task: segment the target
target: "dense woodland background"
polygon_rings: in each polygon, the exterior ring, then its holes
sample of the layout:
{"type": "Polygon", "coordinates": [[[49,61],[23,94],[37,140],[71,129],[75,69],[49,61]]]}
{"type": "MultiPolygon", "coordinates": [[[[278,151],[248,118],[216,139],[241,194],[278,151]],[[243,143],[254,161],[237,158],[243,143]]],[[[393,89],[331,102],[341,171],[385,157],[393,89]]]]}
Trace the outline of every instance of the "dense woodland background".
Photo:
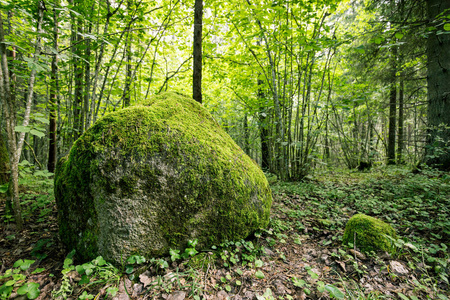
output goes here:
{"type": "Polygon", "coordinates": [[[28,171],[41,176],[51,176],[58,158],[68,153],[75,140],[97,120],[109,112],[125,108],[162,91],[173,90],[192,95],[194,56],[203,63],[193,82],[201,83],[200,99],[227,132],[265,170],[287,181],[298,181],[318,169],[343,167],[364,169],[372,165],[393,164],[417,165],[420,161],[444,169],[449,169],[450,81],[450,4],[445,0],[413,1],[399,0],[307,1],[289,0],[205,1],[202,8],[201,26],[194,26],[194,1],[179,0],[21,1],[2,0],[0,4],[0,48],[1,60],[0,185],[5,192],[9,188],[9,202],[16,214],[16,223],[21,224],[17,184],[20,172],[28,171]],[[194,27],[201,30],[201,52],[193,53],[194,27]]]}

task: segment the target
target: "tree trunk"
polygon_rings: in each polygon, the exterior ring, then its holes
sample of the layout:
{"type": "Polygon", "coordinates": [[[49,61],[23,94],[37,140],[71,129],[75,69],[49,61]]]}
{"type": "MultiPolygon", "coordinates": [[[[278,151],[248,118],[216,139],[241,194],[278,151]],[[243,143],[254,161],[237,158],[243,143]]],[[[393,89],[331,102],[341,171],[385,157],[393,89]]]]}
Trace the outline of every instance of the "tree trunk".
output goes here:
{"type": "MultiPolygon", "coordinates": [[[[261,168],[264,170],[270,170],[270,156],[269,137],[269,133],[267,121],[267,115],[265,111],[265,107],[260,104],[259,121],[259,125],[261,145],[261,168]]],[[[259,102],[264,102],[264,94],[262,89],[263,81],[258,78],[258,98],[259,102]]]]}
{"type": "MultiPolygon", "coordinates": [[[[74,91],[73,112],[74,141],[78,139],[81,135],[83,131],[83,119],[82,117],[83,113],[82,109],[83,99],[83,63],[81,59],[83,51],[82,50],[83,46],[81,33],[83,28],[82,24],[82,20],[79,15],[72,20],[72,24],[76,24],[72,30],[73,40],[73,50],[75,55],[74,60],[74,91]]],[[[75,0],[75,7],[79,5],[75,0]]]]}
{"type": "Polygon", "coordinates": [[[399,97],[399,106],[398,127],[398,131],[397,152],[397,164],[403,164],[404,162],[403,156],[404,140],[404,84],[403,77],[400,82],[399,97]]]}
{"type": "Polygon", "coordinates": [[[392,68],[391,73],[390,93],[389,102],[389,116],[388,135],[387,158],[387,165],[395,164],[395,145],[396,135],[395,137],[396,131],[396,103],[397,94],[396,81],[396,67],[397,51],[395,46],[392,50],[391,65],[392,68]]]}
{"type": "MultiPolygon", "coordinates": [[[[85,56],[84,63],[85,67],[84,68],[84,91],[83,96],[84,100],[83,111],[84,111],[83,115],[84,117],[82,126],[83,126],[85,132],[90,126],[90,120],[89,115],[90,101],[91,73],[90,66],[91,66],[90,62],[91,54],[91,40],[87,37],[85,44],[86,44],[85,49],[84,58],[85,56]]],[[[90,35],[92,30],[92,25],[89,23],[88,32],[90,35]]]]}
{"type": "MultiPolygon", "coordinates": [[[[2,100],[8,138],[8,145],[11,174],[9,189],[9,202],[12,203],[16,225],[19,231],[23,229],[23,221],[20,202],[18,181],[19,177],[19,162],[25,139],[25,132],[21,132],[17,140],[15,129],[16,122],[13,99],[11,91],[8,62],[5,44],[2,15],[0,13],[0,55],[1,59],[0,82],[0,94],[2,100]]],[[[32,68],[28,82],[28,89],[26,97],[25,110],[23,118],[22,126],[26,128],[29,124],[33,95],[34,86],[37,70],[32,68]]],[[[43,18],[45,6],[43,1],[38,1],[38,8],[37,37],[36,39],[35,50],[33,57],[34,63],[37,63],[41,52],[41,39],[43,18]]]]}
{"type": "MultiPolygon", "coordinates": [[[[428,81],[428,133],[426,153],[426,163],[431,166],[444,170],[450,170],[450,83],[450,35],[447,34],[437,35],[435,31],[442,30],[442,25],[431,24],[438,29],[430,34],[427,40],[428,70],[427,83],[428,81]]],[[[450,9],[450,1],[446,0],[427,0],[427,7],[429,20],[434,20],[436,16],[450,9]]]]}
{"type": "Polygon", "coordinates": [[[250,151],[249,134],[248,121],[248,117],[247,113],[245,113],[243,122],[244,132],[244,152],[248,155],[250,156],[250,151]]]}
{"type": "Polygon", "coordinates": [[[202,104],[202,92],[201,88],[202,76],[202,28],[203,6],[203,0],[195,0],[194,25],[194,31],[193,54],[193,99],[202,104]]]}
{"type": "Polygon", "coordinates": [[[6,145],[3,138],[3,131],[1,125],[3,124],[0,124],[0,185],[2,185],[8,182],[9,180],[9,158],[6,145]]]}
{"type": "MultiPolygon", "coordinates": [[[[56,164],[57,152],[57,117],[58,95],[58,56],[55,54],[52,59],[51,80],[50,86],[49,109],[49,151],[48,162],[47,167],[49,172],[54,172],[56,164]]],[[[58,52],[58,14],[59,0],[55,1],[54,16],[54,30],[53,34],[54,44],[54,49],[58,52]]]]}

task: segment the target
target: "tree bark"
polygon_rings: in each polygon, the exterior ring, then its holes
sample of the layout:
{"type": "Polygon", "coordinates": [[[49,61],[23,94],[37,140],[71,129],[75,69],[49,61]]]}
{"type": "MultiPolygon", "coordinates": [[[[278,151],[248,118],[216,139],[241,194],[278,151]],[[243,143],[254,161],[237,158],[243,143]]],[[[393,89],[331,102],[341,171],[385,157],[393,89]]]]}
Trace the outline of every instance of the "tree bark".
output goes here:
{"type": "MultiPolygon", "coordinates": [[[[3,103],[4,115],[5,115],[8,139],[8,146],[11,174],[9,189],[9,200],[12,204],[14,212],[14,216],[17,228],[19,231],[23,229],[23,220],[21,212],[21,208],[19,194],[19,187],[18,183],[19,177],[19,162],[25,139],[25,132],[21,132],[16,140],[15,126],[16,122],[13,99],[11,91],[9,72],[4,35],[2,15],[0,13],[0,55],[1,59],[0,82],[0,92],[3,103]]],[[[28,91],[26,96],[25,111],[23,118],[22,126],[26,128],[29,124],[33,97],[34,85],[37,73],[36,68],[32,68],[28,81],[28,91]]],[[[36,64],[38,60],[41,52],[41,39],[43,18],[45,7],[43,0],[37,2],[38,6],[37,35],[33,59],[36,64]]]]}
{"type": "Polygon", "coordinates": [[[248,121],[248,117],[247,113],[245,113],[243,122],[244,134],[244,151],[246,154],[250,156],[250,151],[249,134],[248,121]]]}
{"type": "MultiPolygon", "coordinates": [[[[270,156],[269,135],[269,131],[267,121],[266,119],[267,117],[264,106],[260,105],[259,120],[259,126],[261,145],[261,168],[264,170],[270,170],[270,156]]],[[[264,93],[262,89],[263,81],[260,79],[258,79],[258,99],[260,103],[264,101],[264,93]]]]}
{"type": "Polygon", "coordinates": [[[387,165],[395,164],[395,157],[396,125],[396,100],[397,96],[396,77],[396,68],[397,50],[395,45],[392,50],[391,65],[392,70],[391,71],[390,95],[389,98],[389,115],[388,136],[387,159],[387,165]]]}
{"type": "Polygon", "coordinates": [[[203,7],[203,0],[195,0],[194,17],[194,31],[193,54],[193,99],[202,104],[202,92],[201,88],[202,78],[202,29],[203,7]]]}
{"type": "Polygon", "coordinates": [[[3,138],[3,129],[0,123],[0,185],[2,185],[8,182],[9,180],[9,158],[7,150],[6,144],[3,138]]]}
{"type": "MultiPolygon", "coordinates": [[[[58,95],[58,57],[56,53],[52,58],[50,92],[49,103],[49,149],[48,162],[47,167],[49,172],[54,172],[56,164],[57,152],[57,117],[58,95]]],[[[53,34],[54,44],[54,49],[58,52],[58,25],[58,12],[57,8],[59,7],[59,0],[55,0],[54,17],[54,30],[53,34]]]]}
{"type": "MultiPolygon", "coordinates": [[[[74,90],[73,113],[74,141],[78,139],[81,135],[83,131],[83,113],[82,109],[83,101],[83,63],[81,59],[83,54],[82,47],[83,47],[82,38],[81,34],[83,29],[83,22],[80,16],[73,16],[72,24],[74,24],[72,29],[73,49],[75,55],[74,60],[74,90]]],[[[78,0],[74,0],[74,7],[79,6],[78,0]]]]}
{"type": "MultiPolygon", "coordinates": [[[[437,30],[431,33],[427,40],[428,72],[427,80],[428,84],[428,134],[426,152],[426,164],[442,170],[450,170],[450,83],[450,35],[446,34],[438,35],[435,33],[439,30],[443,30],[442,25],[430,24],[437,27],[437,30]]],[[[439,15],[450,9],[450,1],[446,0],[427,0],[428,17],[431,22],[439,15]]]]}
{"type": "Polygon", "coordinates": [[[397,164],[403,164],[404,162],[403,154],[404,142],[404,84],[403,77],[400,82],[399,95],[399,107],[398,124],[398,128],[397,155],[397,164]]]}

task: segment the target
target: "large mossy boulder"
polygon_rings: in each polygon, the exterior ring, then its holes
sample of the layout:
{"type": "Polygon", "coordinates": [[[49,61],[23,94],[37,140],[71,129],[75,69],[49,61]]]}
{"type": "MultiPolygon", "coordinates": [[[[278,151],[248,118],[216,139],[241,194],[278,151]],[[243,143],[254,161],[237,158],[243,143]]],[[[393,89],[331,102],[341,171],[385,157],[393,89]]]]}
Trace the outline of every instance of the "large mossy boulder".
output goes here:
{"type": "Polygon", "coordinates": [[[267,226],[272,201],[271,190],[262,171],[222,129],[202,105],[187,97],[176,93],[164,93],[139,105],[111,113],[99,120],[75,142],[69,154],[58,162],[55,177],[55,191],[61,239],[69,249],[75,249],[82,259],[91,259],[99,255],[118,265],[130,255],[137,254],[149,257],[167,254],[170,249],[183,249],[189,240],[199,239],[197,249],[217,245],[224,241],[244,238],[259,228],[267,226]]]}
{"type": "Polygon", "coordinates": [[[343,237],[343,244],[345,245],[352,244],[364,252],[376,251],[374,252],[383,251],[391,252],[392,248],[392,243],[387,236],[394,238],[396,238],[396,234],[393,228],[388,224],[378,219],[362,214],[356,214],[347,222],[343,237]]]}

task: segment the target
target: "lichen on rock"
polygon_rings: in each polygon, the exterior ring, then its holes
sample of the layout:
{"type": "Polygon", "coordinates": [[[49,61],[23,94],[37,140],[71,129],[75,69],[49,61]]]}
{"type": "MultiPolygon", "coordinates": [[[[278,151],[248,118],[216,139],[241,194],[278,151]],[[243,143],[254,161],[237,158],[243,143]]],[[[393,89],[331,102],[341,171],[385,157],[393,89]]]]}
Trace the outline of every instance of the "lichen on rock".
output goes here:
{"type": "Polygon", "coordinates": [[[138,254],[150,257],[166,254],[170,248],[183,248],[189,240],[198,239],[198,248],[207,247],[224,241],[244,238],[259,228],[267,227],[272,199],[270,188],[262,171],[220,127],[204,107],[188,97],[175,93],[164,93],[138,105],[109,114],[98,121],[76,141],[68,156],[58,162],[55,177],[55,195],[57,203],[61,239],[70,248],[75,248],[82,259],[91,259],[99,255],[118,264],[129,255],[138,254]]]}
{"type": "Polygon", "coordinates": [[[362,214],[357,214],[350,218],[350,219],[346,225],[342,241],[345,246],[351,243],[364,252],[377,251],[384,251],[391,252],[392,249],[391,242],[386,236],[386,235],[396,239],[396,234],[393,228],[388,224],[378,219],[362,214]]]}

